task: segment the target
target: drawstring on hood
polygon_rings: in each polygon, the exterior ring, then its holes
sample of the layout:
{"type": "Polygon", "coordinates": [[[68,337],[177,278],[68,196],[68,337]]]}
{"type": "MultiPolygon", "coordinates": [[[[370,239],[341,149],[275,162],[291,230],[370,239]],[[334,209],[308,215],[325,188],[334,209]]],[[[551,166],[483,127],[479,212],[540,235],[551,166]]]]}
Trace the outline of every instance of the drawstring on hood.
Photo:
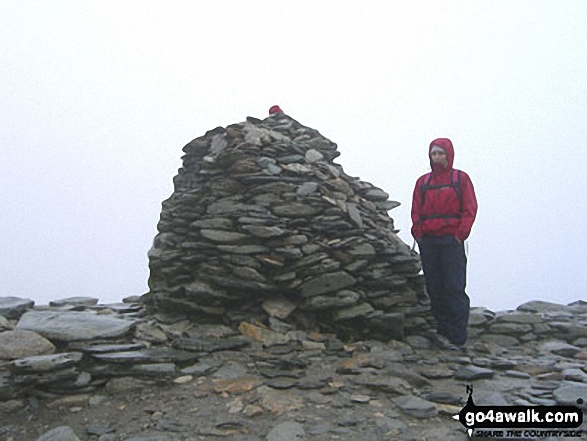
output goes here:
{"type": "Polygon", "coordinates": [[[438,138],[431,142],[429,149],[429,154],[430,164],[432,171],[441,174],[445,172],[449,171],[453,168],[454,156],[454,150],[453,145],[450,139],[446,138],[438,138]],[[434,164],[432,161],[431,154],[434,146],[440,147],[446,154],[447,164],[445,168],[440,164],[434,164]]]}

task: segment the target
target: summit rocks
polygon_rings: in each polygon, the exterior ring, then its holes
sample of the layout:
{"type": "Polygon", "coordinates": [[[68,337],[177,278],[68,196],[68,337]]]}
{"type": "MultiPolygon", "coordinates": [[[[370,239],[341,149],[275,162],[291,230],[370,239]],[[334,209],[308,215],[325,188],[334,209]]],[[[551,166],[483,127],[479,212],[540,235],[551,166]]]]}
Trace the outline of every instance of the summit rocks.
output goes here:
{"type": "MultiPolygon", "coordinates": [[[[376,441],[383,439],[438,439],[457,441],[468,439],[464,428],[451,417],[461,410],[467,396],[466,385],[472,386],[476,405],[576,405],[584,409],[587,390],[586,339],[570,330],[585,326],[587,312],[579,305],[535,311],[492,312],[483,308],[474,309],[470,317],[483,316],[487,321],[472,319],[469,328],[471,336],[467,353],[438,349],[427,335],[411,336],[403,340],[362,340],[344,343],[333,334],[307,332],[272,316],[268,324],[244,321],[236,328],[217,324],[205,324],[160,313],[151,316],[145,306],[133,303],[102,305],[90,301],[61,306],[36,306],[26,310],[20,319],[8,319],[0,340],[0,439],[9,441],[70,440],[91,441],[184,441],[222,439],[241,441],[294,440],[328,441],[334,439],[376,441]],[[87,319],[87,340],[72,339],[54,331],[56,322],[70,323],[75,313],[79,318],[106,317],[129,324],[127,333],[107,336],[99,335],[100,323],[87,319]],[[54,325],[32,331],[19,329],[34,312],[53,316],[54,325]],[[491,325],[502,322],[530,324],[528,333],[511,335],[507,346],[503,345],[504,330],[491,325]]],[[[291,308],[288,301],[274,299],[263,306],[283,318],[291,308]]]]}
{"type": "Polygon", "coordinates": [[[369,183],[347,175],[342,166],[333,162],[339,155],[336,144],[282,112],[262,120],[250,117],[244,122],[214,129],[184,146],[183,166],[174,180],[174,192],[163,204],[157,235],[149,252],[150,292],[142,298],[155,311],[178,314],[203,322],[237,325],[244,320],[268,323],[273,313],[262,305],[275,298],[285,298],[292,306],[287,316],[278,316],[285,323],[310,331],[333,332],[343,339],[368,337],[386,339],[423,332],[430,328],[431,321],[418,258],[398,237],[388,211],[400,204],[389,200],[389,194],[369,183]]]}

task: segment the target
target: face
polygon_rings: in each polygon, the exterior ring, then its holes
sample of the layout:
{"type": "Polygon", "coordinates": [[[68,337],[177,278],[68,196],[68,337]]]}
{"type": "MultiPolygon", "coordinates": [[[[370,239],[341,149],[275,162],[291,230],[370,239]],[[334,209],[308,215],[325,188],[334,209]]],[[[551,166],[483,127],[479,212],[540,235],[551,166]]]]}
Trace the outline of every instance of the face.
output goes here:
{"type": "Polygon", "coordinates": [[[443,151],[436,150],[430,154],[433,163],[438,164],[447,165],[447,157],[445,152],[443,151]]]}

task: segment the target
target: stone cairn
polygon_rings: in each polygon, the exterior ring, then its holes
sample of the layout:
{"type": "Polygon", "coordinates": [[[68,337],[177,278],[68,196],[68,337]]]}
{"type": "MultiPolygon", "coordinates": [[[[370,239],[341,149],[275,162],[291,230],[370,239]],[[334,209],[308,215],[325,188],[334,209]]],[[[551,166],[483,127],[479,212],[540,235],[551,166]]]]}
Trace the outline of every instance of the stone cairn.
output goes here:
{"type": "Polygon", "coordinates": [[[420,334],[429,328],[430,316],[418,256],[399,238],[387,211],[399,206],[387,193],[371,184],[349,176],[333,160],[339,156],[336,145],[315,130],[304,126],[285,114],[277,114],[261,120],[249,116],[245,122],[212,130],[184,146],[183,166],[174,180],[175,192],[163,204],[157,235],[149,253],[150,291],[143,299],[156,310],[185,314],[199,322],[222,322],[229,325],[255,321],[291,323],[302,329],[333,332],[345,340],[367,337],[402,340],[405,335],[420,334]]]}

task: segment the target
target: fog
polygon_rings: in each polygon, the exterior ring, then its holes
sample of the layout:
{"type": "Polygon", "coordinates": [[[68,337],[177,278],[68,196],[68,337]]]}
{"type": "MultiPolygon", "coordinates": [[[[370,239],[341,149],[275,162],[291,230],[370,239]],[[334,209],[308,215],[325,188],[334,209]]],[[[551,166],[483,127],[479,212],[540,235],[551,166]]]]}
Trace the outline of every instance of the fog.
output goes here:
{"type": "Polygon", "coordinates": [[[455,146],[455,167],[468,172],[475,186],[480,209],[468,245],[468,289],[472,305],[505,311],[531,299],[565,303],[586,298],[586,175],[583,164],[587,128],[587,5],[584,1],[482,0],[387,2],[313,1],[186,1],[84,1],[9,1],[0,3],[0,226],[0,296],[27,297],[40,304],[68,296],[94,296],[107,303],[147,292],[148,267],[147,252],[156,233],[162,201],[171,195],[184,144],[213,128],[244,121],[247,115],[264,118],[270,105],[279,104],[287,114],[337,143],[342,156],[336,160],[348,173],[385,190],[403,205],[390,212],[403,240],[411,245],[410,203],[415,180],[428,171],[427,146],[434,137],[449,137],[455,146]]]}

